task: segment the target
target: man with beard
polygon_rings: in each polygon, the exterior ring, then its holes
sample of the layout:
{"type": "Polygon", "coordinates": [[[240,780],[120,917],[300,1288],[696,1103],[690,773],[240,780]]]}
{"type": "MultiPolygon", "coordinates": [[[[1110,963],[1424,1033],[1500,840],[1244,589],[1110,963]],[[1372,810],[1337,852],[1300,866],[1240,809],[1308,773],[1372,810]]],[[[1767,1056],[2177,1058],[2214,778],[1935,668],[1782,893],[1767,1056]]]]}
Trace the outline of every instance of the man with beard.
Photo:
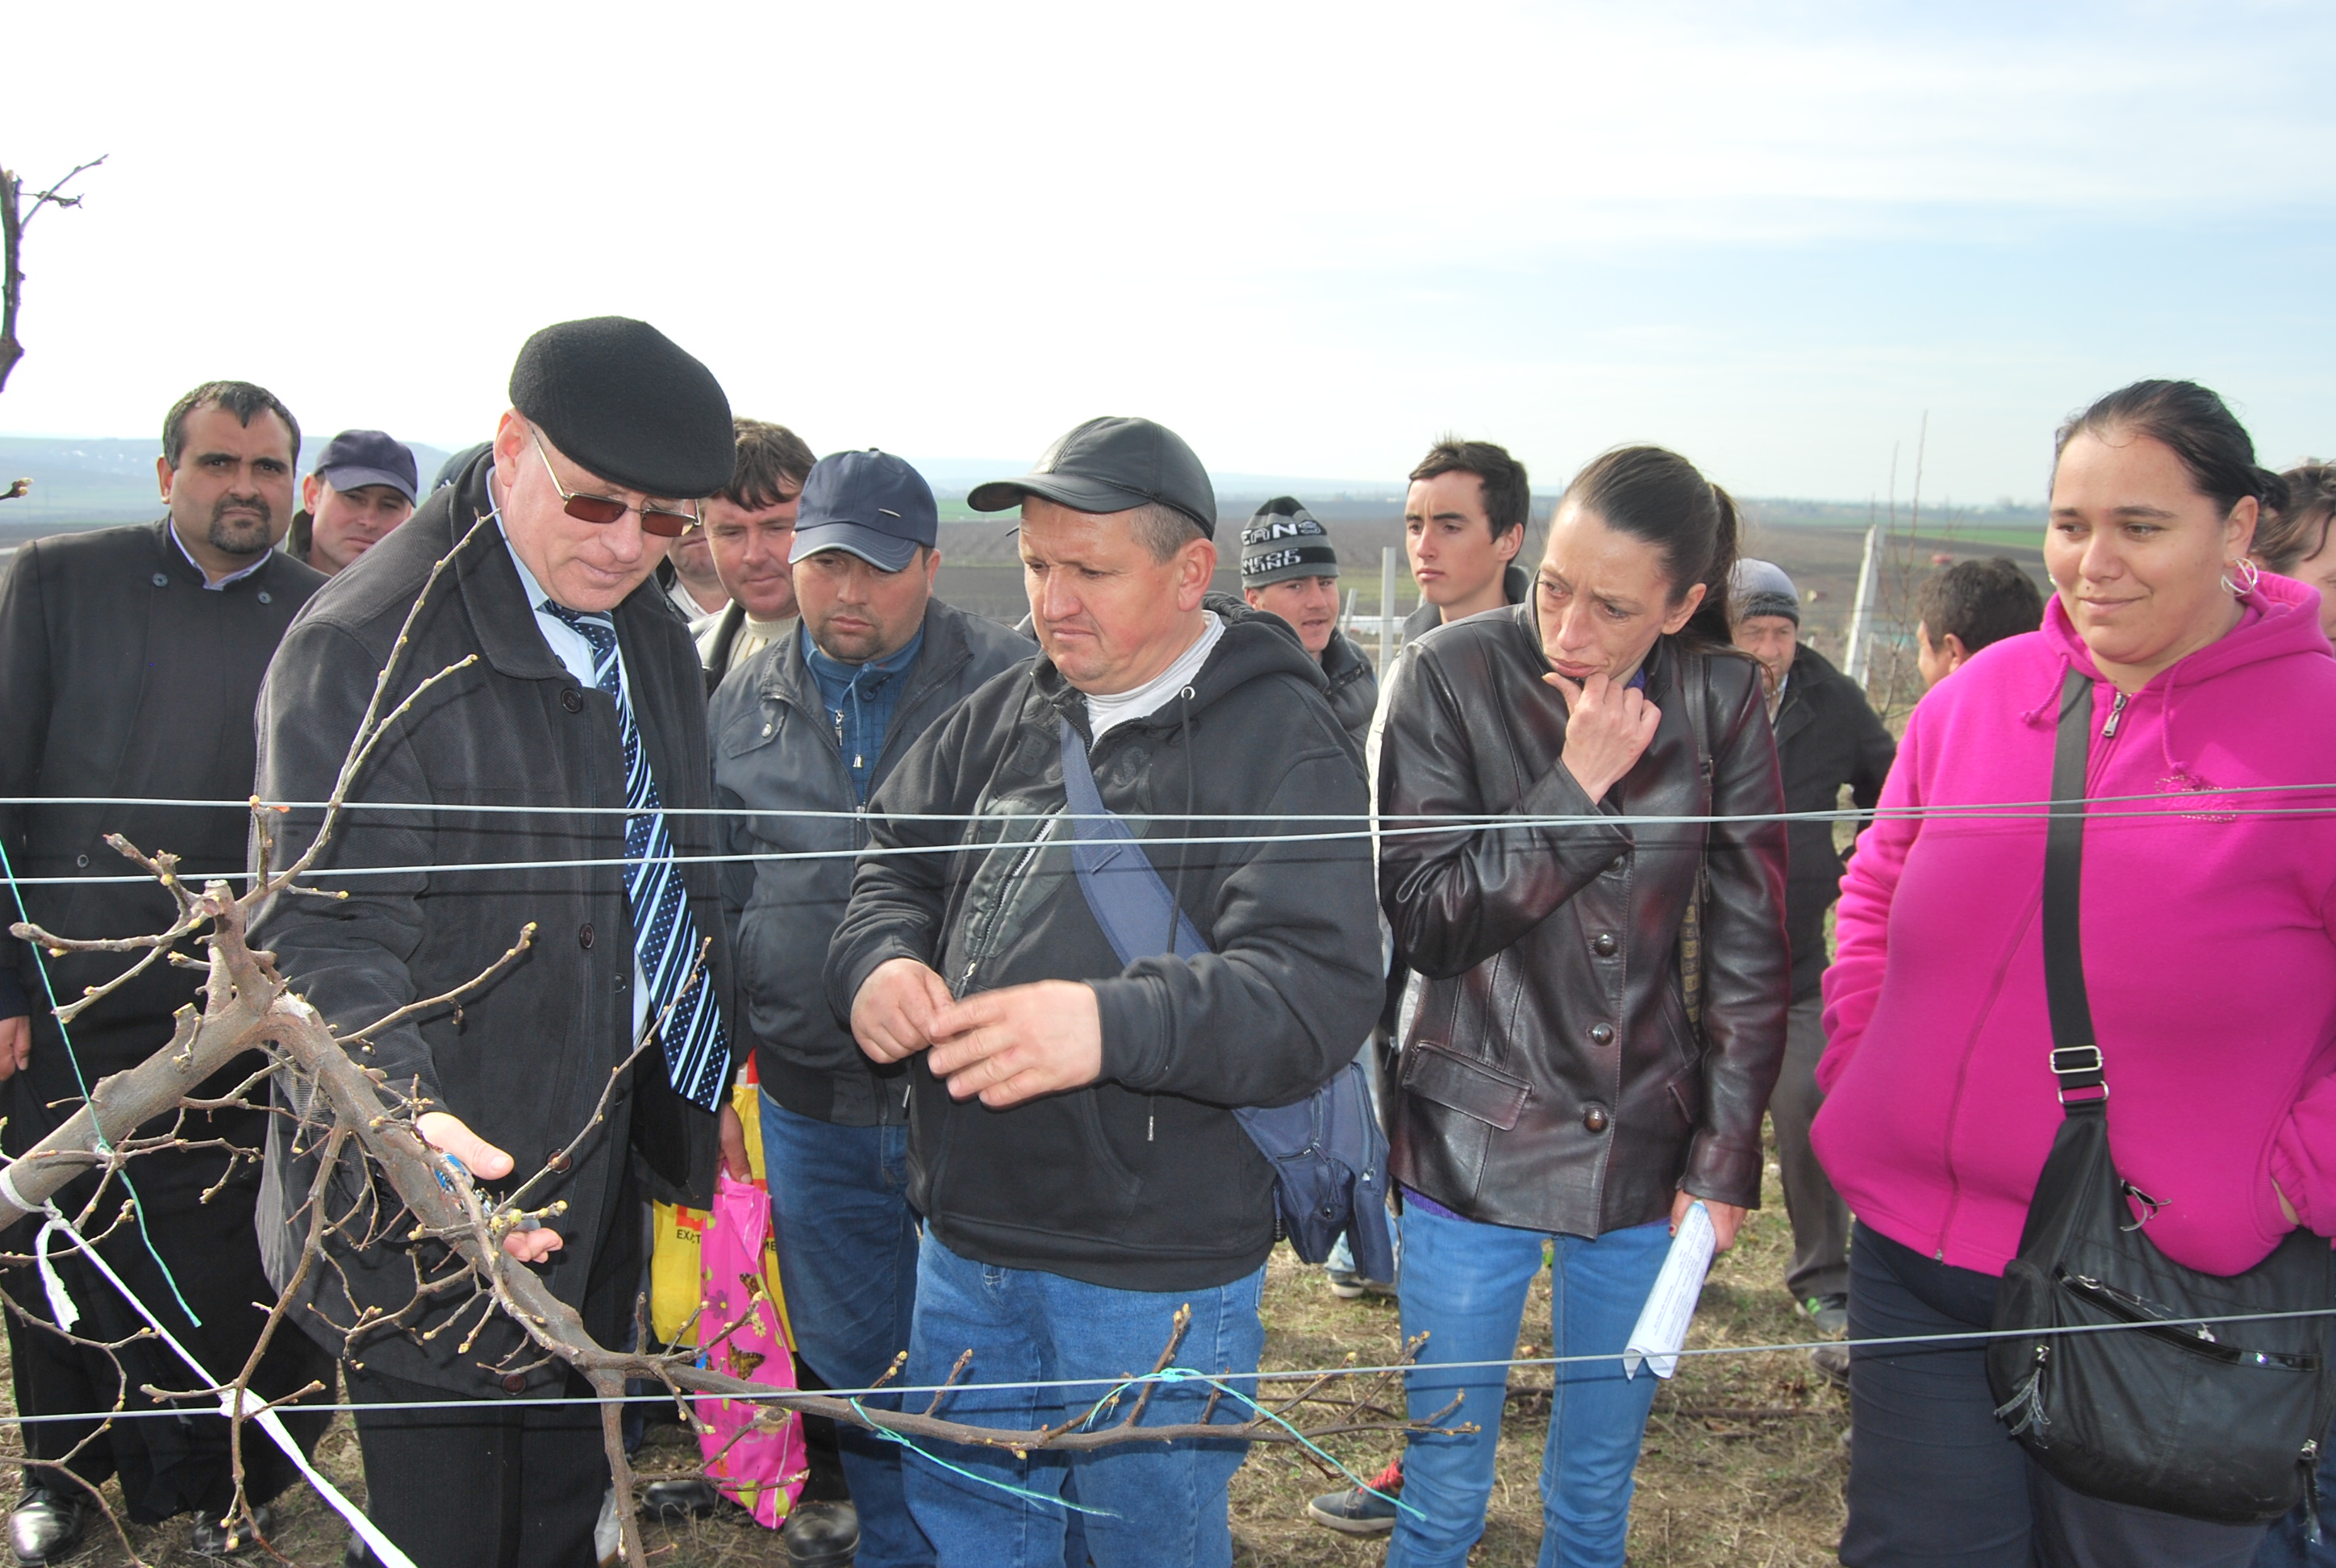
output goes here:
{"type": "MultiPolygon", "coordinates": [[[[273,548],[291,521],[298,425],[272,394],[245,382],[212,382],[190,392],[169,412],[158,470],[166,521],[46,539],[23,548],[0,580],[0,795],[40,803],[0,806],[0,836],[24,918],[64,937],[127,938],[167,930],[175,911],[170,893],[152,881],[103,881],[138,870],[102,842],[118,832],[143,851],[177,853],[187,883],[243,871],[249,819],[242,810],[154,803],[244,799],[254,779],[253,706],[270,654],[324,576],[273,548]],[[84,804],[90,797],[117,797],[138,804],[84,804]]],[[[264,1319],[250,1303],[271,1298],[253,1229],[258,1169],[229,1152],[261,1145],[265,1111],[191,1112],[177,1130],[189,1147],[139,1156],[100,1204],[98,1230],[134,1194],[139,1214],[100,1244],[108,1261],[217,1378],[233,1378],[248,1358],[264,1319]]],[[[117,954],[48,956],[5,933],[20,906],[0,903],[0,1076],[5,1083],[5,1153],[17,1156],[76,1111],[89,1085],[144,1060],[170,1041],[174,1008],[197,1002],[201,973],[159,963],[63,1027],[51,1008],[117,975],[131,959],[117,954]]],[[[228,1423],[213,1415],[174,1418],[26,1424],[23,1433],[34,1463],[10,1518],[11,1546],[25,1564],[68,1555],[87,1524],[97,1484],[118,1475],[131,1518],[148,1524],[195,1509],[194,1551],[218,1553],[234,1491],[228,1423]]],[[[150,1338],[102,1355],[10,1313],[7,1325],[16,1410],[29,1416],[152,1406],[141,1387],[193,1388],[193,1374],[150,1338]]],[[[87,1339],[121,1341],[143,1330],[129,1303],[76,1254],[55,1249],[87,1339]]],[[[252,1387],[269,1398],[333,1377],[329,1358],[300,1335],[279,1332],[252,1387]]],[[[253,1430],[243,1446],[248,1496],[266,1534],[270,1500],[297,1477],[289,1462],[253,1430]]],[[[29,1270],[16,1270],[4,1286],[22,1311],[38,1310],[44,1294],[29,1270]]],[[[229,1065],[197,1093],[224,1096],[259,1065],[256,1054],[229,1065]]],[[[68,1213],[88,1202],[97,1183],[88,1177],[56,1194],[68,1213]]],[[[327,1418],[294,1415],[287,1422],[311,1446],[327,1418]]],[[[32,1249],[32,1225],[22,1223],[0,1245],[20,1254],[32,1249]]]]}

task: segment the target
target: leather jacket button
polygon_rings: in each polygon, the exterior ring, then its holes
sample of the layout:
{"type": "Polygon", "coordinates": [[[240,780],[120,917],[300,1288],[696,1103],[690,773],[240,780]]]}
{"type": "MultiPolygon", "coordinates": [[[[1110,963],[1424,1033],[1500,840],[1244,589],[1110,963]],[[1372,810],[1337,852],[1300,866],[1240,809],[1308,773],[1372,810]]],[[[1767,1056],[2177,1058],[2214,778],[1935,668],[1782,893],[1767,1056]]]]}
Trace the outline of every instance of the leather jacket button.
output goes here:
{"type": "Polygon", "coordinates": [[[595,931],[593,925],[588,922],[579,926],[578,939],[580,949],[589,950],[594,946],[595,931]]]}
{"type": "Polygon", "coordinates": [[[500,1380],[505,1392],[515,1395],[522,1393],[527,1386],[526,1378],[522,1374],[513,1373],[505,1376],[500,1380]]]}
{"type": "Polygon", "coordinates": [[[620,971],[614,978],[614,989],[620,993],[626,989],[628,982],[628,976],[620,971]]]}
{"type": "Polygon", "coordinates": [[[1614,1038],[1615,1031],[1610,1024],[1601,1023],[1592,1027],[1589,1032],[1590,1038],[1595,1045],[1603,1046],[1611,1044],[1614,1038]]]}
{"type": "Polygon", "coordinates": [[[1593,1105],[1585,1109],[1582,1115],[1582,1124],[1585,1129],[1593,1134],[1601,1134],[1607,1129],[1610,1120],[1609,1115],[1604,1107],[1593,1105]]]}
{"type": "Polygon", "coordinates": [[[1601,957],[1611,957],[1619,950],[1619,943],[1611,932],[1601,932],[1594,938],[1591,945],[1595,953],[1601,957]]]}
{"type": "Polygon", "coordinates": [[[573,687],[564,687],[560,694],[560,701],[564,709],[572,714],[580,712],[583,703],[580,693],[573,687]]]}

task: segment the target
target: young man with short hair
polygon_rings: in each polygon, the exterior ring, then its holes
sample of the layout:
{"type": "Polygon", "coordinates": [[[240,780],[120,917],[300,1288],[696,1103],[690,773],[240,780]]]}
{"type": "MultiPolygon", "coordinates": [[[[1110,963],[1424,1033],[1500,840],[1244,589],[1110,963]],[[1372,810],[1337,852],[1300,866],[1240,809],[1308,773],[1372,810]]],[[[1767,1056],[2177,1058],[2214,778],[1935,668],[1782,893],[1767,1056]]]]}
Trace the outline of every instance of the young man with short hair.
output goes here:
{"type": "Polygon", "coordinates": [[[1524,541],[1532,499],[1526,468],[1500,445],[1447,436],[1436,443],[1411,473],[1405,514],[1406,556],[1423,602],[1403,626],[1406,642],[1442,623],[1525,600],[1530,586],[1526,573],[1514,564],[1524,541]]]}
{"type": "Polygon", "coordinates": [[[2042,596],[2030,574],[2006,557],[1959,561],[1924,580],[1916,596],[1917,663],[1926,688],[1945,678],[1982,648],[2007,637],[2038,630],[2043,616],[2042,596]]]}
{"type": "Polygon", "coordinates": [[[741,417],[734,421],[738,459],[730,484],[704,504],[704,523],[694,532],[706,540],[713,566],[730,601],[715,615],[693,619],[692,627],[712,691],[725,676],[792,632],[797,609],[790,557],[803,488],[815,461],[808,445],[787,426],[741,417]]]}

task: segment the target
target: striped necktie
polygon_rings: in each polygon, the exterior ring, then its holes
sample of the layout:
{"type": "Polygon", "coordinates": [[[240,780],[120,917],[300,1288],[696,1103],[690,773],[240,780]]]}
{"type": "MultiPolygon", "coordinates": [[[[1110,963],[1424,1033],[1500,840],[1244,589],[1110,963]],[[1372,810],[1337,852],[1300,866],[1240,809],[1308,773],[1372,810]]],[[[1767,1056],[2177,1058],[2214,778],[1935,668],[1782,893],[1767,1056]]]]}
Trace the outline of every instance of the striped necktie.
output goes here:
{"type": "Polygon", "coordinates": [[[708,1111],[717,1109],[727,1076],[729,1048],[708,974],[692,986],[700,941],[687,907],[685,887],[652,774],[620,679],[617,637],[608,614],[576,612],[546,599],[541,608],[583,635],[594,653],[594,685],[615,701],[627,773],[626,889],[634,928],[636,956],[648,991],[647,1017],[653,1022],[673,1009],[660,1034],[669,1081],[676,1091],[708,1111]]]}

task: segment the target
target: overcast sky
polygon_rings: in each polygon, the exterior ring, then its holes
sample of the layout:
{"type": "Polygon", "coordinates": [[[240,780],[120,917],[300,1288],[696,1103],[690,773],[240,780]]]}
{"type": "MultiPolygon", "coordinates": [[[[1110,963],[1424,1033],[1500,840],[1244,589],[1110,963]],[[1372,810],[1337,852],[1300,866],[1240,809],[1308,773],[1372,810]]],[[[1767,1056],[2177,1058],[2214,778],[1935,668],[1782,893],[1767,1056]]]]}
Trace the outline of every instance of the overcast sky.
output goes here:
{"type": "Polygon", "coordinates": [[[1622,440],[1664,442],[1744,493],[1858,499],[1912,482],[1917,421],[1931,414],[1925,492],[1966,502],[2039,496],[2056,419],[2135,376],[2193,375],[2230,397],[2272,463],[2336,452],[2336,8],[2322,5],[24,5],[11,10],[0,161],[36,180],[103,151],[81,211],[43,213],[29,236],[24,362],[0,397],[0,433],[146,436],[185,387],[220,375],[268,385],[319,434],[359,424],[449,447],[489,434],[518,345],[548,321],[613,311],[648,318],[715,368],[739,412],[792,424],[820,451],[874,443],[914,456],[1025,458],[1095,413],[1144,413],[1175,426],[1214,470],[1395,478],[1445,429],[1508,443],[1550,489],[1590,454],[1622,440]]]}

